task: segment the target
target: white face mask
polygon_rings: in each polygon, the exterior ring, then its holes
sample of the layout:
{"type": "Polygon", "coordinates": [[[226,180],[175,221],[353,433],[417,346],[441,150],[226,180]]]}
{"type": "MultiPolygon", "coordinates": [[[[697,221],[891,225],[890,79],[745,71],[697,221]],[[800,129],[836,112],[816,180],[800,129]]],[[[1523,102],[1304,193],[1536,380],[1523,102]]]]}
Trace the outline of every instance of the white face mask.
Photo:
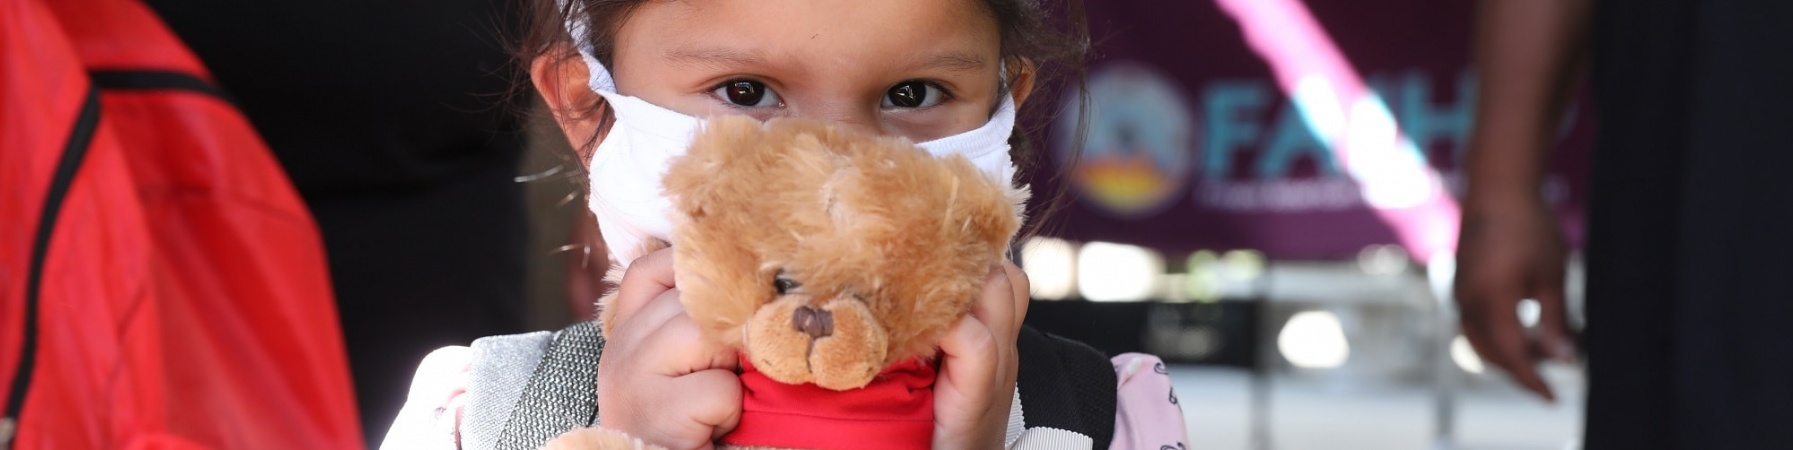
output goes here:
{"type": "MultiPolygon", "coordinates": [[[[617,93],[609,71],[594,58],[585,42],[583,24],[569,22],[568,26],[591,73],[588,86],[606,100],[615,120],[605,137],[596,148],[590,166],[589,206],[596,217],[607,247],[618,263],[625,266],[641,255],[642,245],[651,239],[668,240],[671,232],[669,214],[672,210],[669,199],[663,195],[661,180],[670,160],[684,154],[704,122],[700,119],[667,109],[638,98],[617,93]]],[[[918,144],[922,148],[936,156],[962,154],[987,175],[1013,186],[1015,167],[1010,159],[1008,140],[1013,129],[1016,111],[1012,99],[1006,96],[989,122],[974,130],[918,144]]],[[[1011,187],[1015,198],[1024,198],[1026,187],[1011,187]]]]}

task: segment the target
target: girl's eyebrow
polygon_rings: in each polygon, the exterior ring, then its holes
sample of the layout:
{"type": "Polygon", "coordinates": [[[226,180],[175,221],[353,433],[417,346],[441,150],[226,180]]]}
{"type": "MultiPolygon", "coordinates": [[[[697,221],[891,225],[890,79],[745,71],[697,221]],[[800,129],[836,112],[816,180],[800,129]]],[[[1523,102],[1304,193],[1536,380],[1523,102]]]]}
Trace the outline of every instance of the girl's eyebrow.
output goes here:
{"type": "Polygon", "coordinates": [[[687,65],[700,65],[718,68],[759,65],[764,65],[766,61],[760,52],[733,48],[717,47],[698,48],[685,47],[669,49],[662,55],[670,62],[687,65]]]}
{"type": "MultiPolygon", "coordinates": [[[[719,47],[681,47],[669,49],[662,56],[674,64],[706,66],[711,68],[724,69],[746,66],[767,66],[767,61],[761,52],[737,48],[719,47]]],[[[947,52],[920,56],[911,67],[918,69],[937,69],[955,72],[976,72],[982,70],[987,64],[986,59],[974,53],[966,52],[947,52]]]]}
{"type": "Polygon", "coordinates": [[[986,64],[985,59],[975,54],[969,53],[958,53],[946,53],[927,56],[919,59],[920,63],[916,64],[916,68],[934,68],[956,72],[975,72],[981,70],[986,64]]]}

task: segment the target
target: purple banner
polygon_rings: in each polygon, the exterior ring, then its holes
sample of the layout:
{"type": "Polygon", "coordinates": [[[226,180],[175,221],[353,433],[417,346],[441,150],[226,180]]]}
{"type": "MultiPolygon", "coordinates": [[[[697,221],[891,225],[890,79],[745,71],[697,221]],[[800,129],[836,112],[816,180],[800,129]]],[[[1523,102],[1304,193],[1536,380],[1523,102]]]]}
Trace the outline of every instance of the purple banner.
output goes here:
{"type": "MultiPolygon", "coordinates": [[[[1077,166],[1069,167],[1079,106],[1060,98],[1060,111],[1038,142],[1049,160],[1044,166],[1064,171],[1062,178],[1040,170],[1033,179],[1037,192],[1051,192],[1055,182],[1067,182],[1071,204],[1047,231],[1071,240],[1130,243],[1173,253],[1201,250],[1256,249],[1275,259],[1340,258],[1375,244],[1400,244],[1422,259],[1454,247],[1458,215],[1454,192],[1461,189],[1461,158],[1474,116],[1475,75],[1469,61],[1473,1],[1403,1],[1303,2],[1296,0],[1201,0],[1195,1],[1105,0],[1087,5],[1097,60],[1090,68],[1088,126],[1077,166]]],[[[1546,185],[1547,200],[1559,209],[1572,244],[1578,243],[1592,125],[1579,107],[1570,114],[1546,185]]]]}

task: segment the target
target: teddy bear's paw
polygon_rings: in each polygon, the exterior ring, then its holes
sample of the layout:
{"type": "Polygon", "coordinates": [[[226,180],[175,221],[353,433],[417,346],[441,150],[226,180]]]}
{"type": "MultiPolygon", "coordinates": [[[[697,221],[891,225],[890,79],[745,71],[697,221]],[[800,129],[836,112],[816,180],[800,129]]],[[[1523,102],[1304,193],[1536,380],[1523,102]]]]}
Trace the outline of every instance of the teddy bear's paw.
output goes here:
{"type": "Polygon", "coordinates": [[[601,428],[578,428],[565,433],[550,441],[541,448],[545,450],[666,450],[661,447],[649,444],[620,432],[601,428]]]}

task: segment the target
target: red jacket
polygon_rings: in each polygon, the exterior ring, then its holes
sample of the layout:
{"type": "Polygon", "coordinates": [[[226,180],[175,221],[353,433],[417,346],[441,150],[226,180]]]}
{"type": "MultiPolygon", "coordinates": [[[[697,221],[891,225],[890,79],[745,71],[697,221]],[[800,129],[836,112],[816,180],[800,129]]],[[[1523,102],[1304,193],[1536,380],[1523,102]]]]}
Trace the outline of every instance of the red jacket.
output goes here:
{"type": "Polygon", "coordinates": [[[360,448],[361,438],[321,242],[310,215],[252,127],[212,85],[202,65],[146,7],[131,0],[0,0],[0,400],[0,448],[29,449],[136,448],[360,448]]]}

